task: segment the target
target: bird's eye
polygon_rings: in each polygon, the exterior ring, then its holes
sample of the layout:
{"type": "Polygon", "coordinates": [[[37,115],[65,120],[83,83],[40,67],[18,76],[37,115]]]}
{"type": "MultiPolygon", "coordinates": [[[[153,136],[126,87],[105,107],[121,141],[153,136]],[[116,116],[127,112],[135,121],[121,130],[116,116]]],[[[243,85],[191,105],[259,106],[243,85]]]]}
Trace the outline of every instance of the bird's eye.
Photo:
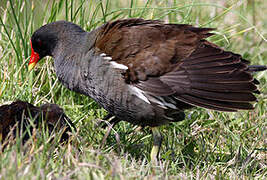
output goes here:
{"type": "Polygon", "coordinates": [[[42,45],[42,41],[39,39],[37,39],[38,46],[41,47],[42,45]]]}

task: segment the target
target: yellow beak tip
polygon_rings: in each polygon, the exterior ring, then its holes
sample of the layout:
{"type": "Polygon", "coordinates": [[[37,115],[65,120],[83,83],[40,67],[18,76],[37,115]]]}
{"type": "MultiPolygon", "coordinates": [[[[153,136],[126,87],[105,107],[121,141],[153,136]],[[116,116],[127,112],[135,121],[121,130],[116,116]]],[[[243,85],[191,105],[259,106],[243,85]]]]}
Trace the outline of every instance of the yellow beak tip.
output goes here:
{"type": "Polygon", "coordinates": [[[31,71],[33,68],[34,70],[34,68],[36,65],[36,63],[30,63],[28,66],[28,71],[31,71]]]}

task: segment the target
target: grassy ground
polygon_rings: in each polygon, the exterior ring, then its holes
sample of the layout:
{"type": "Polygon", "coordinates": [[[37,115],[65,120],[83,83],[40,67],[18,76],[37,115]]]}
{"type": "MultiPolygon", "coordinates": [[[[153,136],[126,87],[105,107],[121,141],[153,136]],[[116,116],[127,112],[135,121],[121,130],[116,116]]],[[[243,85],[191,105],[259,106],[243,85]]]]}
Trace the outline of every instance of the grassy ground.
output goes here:
{"type": "Polygon", "coordinates": [[[89,98],[70,91],[65,88],[57,81],[53,67],[53,62],[49,57],[42,61],[35,70],[29,73],[26,68],[30,53],[29,39],[33,31],[40,26],[56,20],[63,19],[77,23],[87,30],[91,30],[109,20],[130,17],[139,17],[165,20],[174,23],[188,23],[199,26],[212,27],[217,27],[215,34],[210,40],[227,49],[238,53],[251,60],[252,64],[267,64],[267,9],[267,1],[259,0],[238,1],[186,0],[161,1],[155,0],[142,1],[134,0],[130,1],[114,0],[110,1],[62,0],[32,1],[11,0],[2,0],[0,7],[0,104],[6,103],[19,99],[38,105],[48,102],[60,105],[77,126],[79,132],[74,132],[71,140],[66,144],[60,144],[56,141],[48,142],[50,137],[45,134],[37,139],[33,138],[29,141],[27,146],[21,146],[19,139],[0,153],[0,179],[53,179],[57,178],[70,179],[137,179],[170,179],[174,178],[185,179],[266,179],[267,173],[267,147],[266,143],[267,105],[267,72],[255,74],[262,84],[258,88],[263,92],[259,97],[254,111],[245,111],[234,113],[224,113],[197,108],[188,111],[186,119],[181,122],[162,127],[161,130],[164,136],[160,165],[154,168],[148,163],[151,146],[151,136],[148,127],[141,131],[136,131],[136,128],[126,122],[122,122],[114,128],[104,144],[101,143],[106,130],[94,126],[107,113],[89,98]]]}

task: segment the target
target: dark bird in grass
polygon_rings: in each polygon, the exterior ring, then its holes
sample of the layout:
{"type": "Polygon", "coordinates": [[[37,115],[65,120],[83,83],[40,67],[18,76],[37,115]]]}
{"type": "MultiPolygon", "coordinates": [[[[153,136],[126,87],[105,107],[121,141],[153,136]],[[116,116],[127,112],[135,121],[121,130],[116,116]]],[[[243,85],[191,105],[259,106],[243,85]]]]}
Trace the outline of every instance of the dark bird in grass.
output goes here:
{"type": "Polygon", "coordinates": [[[106,23],[93,31],[87,32],[77,25],[67,21],[58,21],[43,26],[34,32],[31,38],[32,53],[29,64],[29,69],[33,68],[39,60],[46,56],[53,56],[56,76],[62,84],[71,90],[91,97],[108,111],[109,115],[116,116],[114,122],[122,120],[136,125],[152,127],[153,147],[151,153],[151,160],[156,162],[161,144],[161,136],[157,126],[176,121],[182,121],[185,117],[184,110],[196,106],[221,111],[234,112],[240,110],[250,110],[254,108],[251,102],[257,101],[253,93],[259,93],[256,86],[259,82],[252,77],[252,72],[265,70],[267,66],[250,66],[248,61],[244,59],[238,54],[225,50],[206,40],[207,37],[212,36],[212,28],[200,28],[185,24],[168,24],[155,20],[133,19],[124,19],[106,23]]]}
{"type": "Polygon", "coordinates": [[[75,129],[75,128],[71,121],[65,114],[63,110],[58,105],[54,104],[45,104],[37,107],[27,102],[22,101],[18,100],[8,105],[4,105],[0,106],[0,127],[1,141],[4,142],[8,136],[12,134],[15,138],[17,134],[16,129],[12,128],[16,125],[19,133],[24,134],[22,138],[23,144],[30,138],[29,133],[27,133],[27,129],[30,129],[31,134],[33,133],[33,129],[39,127],[43,124],[48,126],[47,127],[50,135],[53,131],[58,132],[63,129],[61,139],[59,140],[64,141],[69,138],[68,132],[71,132],[71,127],[75,129]]]}

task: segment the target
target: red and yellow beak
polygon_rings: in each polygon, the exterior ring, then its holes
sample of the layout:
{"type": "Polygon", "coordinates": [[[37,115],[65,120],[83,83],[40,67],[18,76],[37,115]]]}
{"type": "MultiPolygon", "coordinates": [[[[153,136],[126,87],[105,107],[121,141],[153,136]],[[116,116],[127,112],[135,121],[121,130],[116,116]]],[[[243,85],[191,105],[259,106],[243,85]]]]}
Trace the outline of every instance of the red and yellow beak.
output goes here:
{"type": "Polygon", "coordinates": [[[28,66],[28,70],[31,71],[36,65],[40,58],[38,53],[35,52],[32,46],[32,42],[30,42],[31,46],[31,55],[30,60],[28,66]]]}

